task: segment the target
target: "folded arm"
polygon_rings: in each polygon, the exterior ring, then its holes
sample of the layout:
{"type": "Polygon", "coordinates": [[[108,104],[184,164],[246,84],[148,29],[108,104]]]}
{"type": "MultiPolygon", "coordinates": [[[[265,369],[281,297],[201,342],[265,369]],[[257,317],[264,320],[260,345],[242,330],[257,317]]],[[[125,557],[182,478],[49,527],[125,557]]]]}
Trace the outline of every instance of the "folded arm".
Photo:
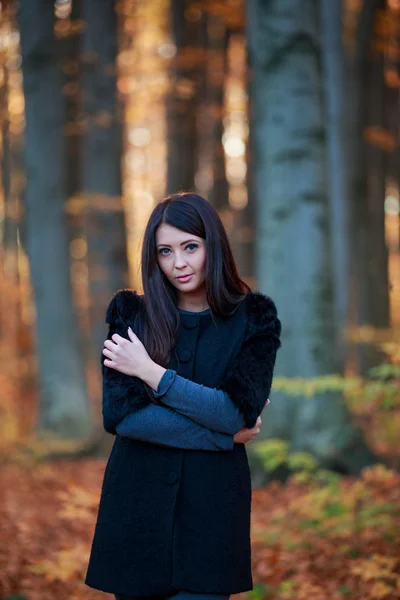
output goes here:
{"type": "Polygon", "coordinates": [[[166,446],[184,449],[217,451],[233,449],[233,435],[213,431],[204,427],[187,417],[167,407],[151,404],[136,410],[124,418],[116,427],[116,433],[121,436],[166,446]]]}
{"type": "Polygon", "coordinates": [[[244,419],[238,408],[232,402],[228,394],[215,388],[207,387],[180,376],[173,369],[167,369],[160,381],[154,396],[160,399],[164,405],[173,409],[182,415],[203,426],[217,432],[233,435],[244,427],[244,419]]]}
{"type": "Polygon", "coordinates": [[[267,401],[271,388],[277,351],[280,346],[281,323],[277,316],[275,304],[270,298],[260,296],[258,300],[260,312],[262,316],[262,324],[250,330],[246,339],[229,368],[219,389],[209,388],[186,379],[169,370],[164,374],[154,395],[166,405],[205,426],[221,432],[234,434],[244,427],[253,428],[267,401]]]}

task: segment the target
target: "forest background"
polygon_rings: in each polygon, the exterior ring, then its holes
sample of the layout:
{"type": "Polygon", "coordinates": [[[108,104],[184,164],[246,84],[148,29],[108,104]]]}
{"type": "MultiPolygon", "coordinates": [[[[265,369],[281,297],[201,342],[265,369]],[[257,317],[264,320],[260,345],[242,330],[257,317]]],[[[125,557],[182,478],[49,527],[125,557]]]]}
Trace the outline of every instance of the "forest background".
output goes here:
{"type": "Polygon", "coordinates": [[[400,428],[400,255],[399,165],[400,0],[102,0],[2,0],[0,16],[0,358],[0,598],[10,600],[93,599],[105,596],[83,585],[105,462],[113,438],[102,431],[100,357],[106,333],[105,309],[114,291],[125,286],[140,290],[140,246],[146,221],[154,205],[168,193],[191,189],[206,197],[217,209],[228,232],[241,275],[251,287],[273,297],[284,327],[269,408],[264,411],[261,435],[247,446],[254,484],[252,528],[254,589],[243,598],[314,600],[400,598],[400,488],[398,439],[400,428]]]}

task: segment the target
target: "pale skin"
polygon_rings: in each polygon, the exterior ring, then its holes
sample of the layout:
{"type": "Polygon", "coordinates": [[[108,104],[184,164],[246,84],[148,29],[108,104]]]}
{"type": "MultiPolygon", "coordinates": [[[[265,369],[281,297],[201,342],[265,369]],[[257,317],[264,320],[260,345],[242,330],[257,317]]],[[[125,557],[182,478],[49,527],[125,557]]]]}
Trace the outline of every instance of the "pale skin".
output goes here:
{"type": "MultiPolygon", "coordinates": [[[[205,271],[206,253],[205,240],[166,224],[161,224],[156,233],[156,241],[159,267],[171,283],[178,291],[178,307],[189,311],[198,312],[208,308],[205,290],[205,271]],[[187,281],[180,281],[177,277],[187,276],[189,276],[187,281]]],[[[139,377],[155,391],[158,387],[159,383],[166,370],[151,359],[141,341],[129,327],[128,332],[130,340],[125,339],[118,334],[114,334],[111,339],[104,342],[103,354],[105,355],[104,365],[131,376],[139,377]]],[[[256,424],[252,429],[244,428],[234,435],[235,443],[246,443],[254,439],[260,430],[261,417],[258,417],[256,424]]]]}

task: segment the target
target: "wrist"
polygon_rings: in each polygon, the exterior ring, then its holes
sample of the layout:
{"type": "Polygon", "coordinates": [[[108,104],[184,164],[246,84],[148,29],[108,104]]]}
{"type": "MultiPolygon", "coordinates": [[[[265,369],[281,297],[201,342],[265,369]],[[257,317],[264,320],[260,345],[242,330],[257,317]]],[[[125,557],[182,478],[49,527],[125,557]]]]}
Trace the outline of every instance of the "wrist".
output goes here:
{"type": "Polygon", "coordinates": [[[150,359],[148,363],[141,373],[140,378],[155,391],[157,390],[160,381],[166,370],[165,368],[159,365],[150,359]]]}

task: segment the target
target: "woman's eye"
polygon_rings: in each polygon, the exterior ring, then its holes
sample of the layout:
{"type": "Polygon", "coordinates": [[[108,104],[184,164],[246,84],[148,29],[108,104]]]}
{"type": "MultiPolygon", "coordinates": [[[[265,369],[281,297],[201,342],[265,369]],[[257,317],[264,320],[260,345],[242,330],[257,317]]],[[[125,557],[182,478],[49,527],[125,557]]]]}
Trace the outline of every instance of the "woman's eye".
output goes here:
{"type": "Polygon", "coordinates": [[[198,248],[198,245],[194,243],[189,244],[186,248],[188,250],[193,251],[198,248]]]}
{"type": "Polygon", "coordinates": [[[160,255],[166,256],[169,251],[169,249],[167,248],[162,248],[161,250],[160,248],[160,252],[159,250],[160,255]]]}

